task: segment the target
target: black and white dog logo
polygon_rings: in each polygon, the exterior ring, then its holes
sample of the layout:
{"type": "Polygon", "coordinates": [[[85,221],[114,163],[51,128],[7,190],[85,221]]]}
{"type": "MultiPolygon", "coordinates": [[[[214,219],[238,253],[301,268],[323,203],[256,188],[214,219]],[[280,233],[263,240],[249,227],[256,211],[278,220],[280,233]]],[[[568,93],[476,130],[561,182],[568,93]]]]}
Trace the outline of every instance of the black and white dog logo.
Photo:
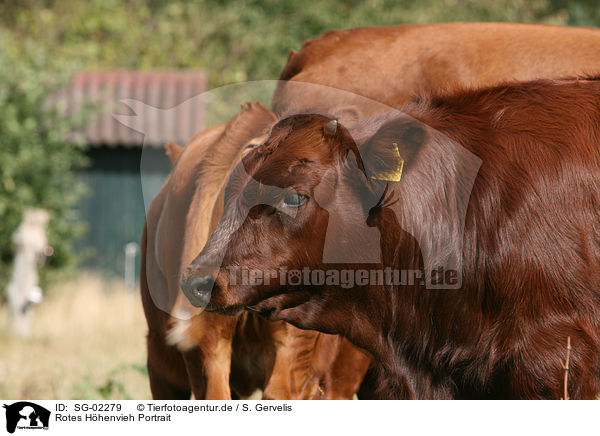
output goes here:
{"type": "Polygon", "coordinates": [[[14,433],[16,429],[48,429],[50,416],[51,412],[43,407],[31,402],[22,401],[7,405],[2,405],[6,410],[6,428],[9,433],[14,433]]]}

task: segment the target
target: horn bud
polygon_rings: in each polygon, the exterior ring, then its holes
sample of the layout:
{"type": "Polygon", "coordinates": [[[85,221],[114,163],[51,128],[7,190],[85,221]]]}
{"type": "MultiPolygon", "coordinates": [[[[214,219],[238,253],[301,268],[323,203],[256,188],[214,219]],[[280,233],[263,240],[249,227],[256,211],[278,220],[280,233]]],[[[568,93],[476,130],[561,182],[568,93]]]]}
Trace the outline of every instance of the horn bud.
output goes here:
{"type": "Polygon", "coordinates": [[[338,126],[338,121],[334,119],[328,122],[325,127],[325,130],[327,134],[332,135],[336,133],[338,126]]]}

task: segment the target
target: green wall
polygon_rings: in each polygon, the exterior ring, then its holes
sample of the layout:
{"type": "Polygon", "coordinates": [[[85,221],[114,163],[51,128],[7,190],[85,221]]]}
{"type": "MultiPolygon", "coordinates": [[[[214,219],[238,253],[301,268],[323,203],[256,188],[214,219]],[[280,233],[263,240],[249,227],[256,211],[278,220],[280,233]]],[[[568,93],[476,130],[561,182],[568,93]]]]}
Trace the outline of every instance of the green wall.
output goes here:
{"type": "MultiPolygon", "coordinates": [[[[79,172],[79,176],[86,186],[88,191],[79,204],[79,212],[82,218],[87,224],[87,230],[77,243],[77,250],[81,257],[81,267],[97,269],[106,274],[124,276],[124,249],[126,244],[133,241],[139,244],[144,223],[145,211],[140,172],[140,162],[143,148],[105,147],[93,147],[88,153],[91,166],[79,172]]],[[[170,171],[171,165],[162,148],[144,150],[144,184],[159,187],[170,171]]],[[[136,265],[140,263],[138,254],[136,265]]]]}

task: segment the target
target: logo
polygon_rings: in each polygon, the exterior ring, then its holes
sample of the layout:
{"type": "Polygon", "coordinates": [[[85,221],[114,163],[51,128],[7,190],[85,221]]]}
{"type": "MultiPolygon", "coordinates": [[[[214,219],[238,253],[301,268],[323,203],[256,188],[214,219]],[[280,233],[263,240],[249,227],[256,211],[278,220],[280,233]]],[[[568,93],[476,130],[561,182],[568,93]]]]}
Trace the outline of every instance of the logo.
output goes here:
{"type": "Polygon", "coordinates": [[[9,433],[14,433],[16,429],[48,429],[49,421],[51,412],[43,407],[31,402],[22,401],[7,405],[2,405],[6,410],[6,428],[9,433]]]}

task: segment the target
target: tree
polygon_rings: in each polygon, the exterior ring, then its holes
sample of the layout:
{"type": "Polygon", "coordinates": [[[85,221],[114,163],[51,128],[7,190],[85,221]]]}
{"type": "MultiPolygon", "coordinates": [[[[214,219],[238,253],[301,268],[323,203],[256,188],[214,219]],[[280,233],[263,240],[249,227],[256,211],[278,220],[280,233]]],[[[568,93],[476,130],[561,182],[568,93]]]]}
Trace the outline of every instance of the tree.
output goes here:
{"type": "Polygon", "coordinates": [[[48,239],[55,249],[49,265],[56,268],[71,264],[73,260],[71,245],[75,237],[82,230],[82,224],[78,222],[73,206],[83,189],[73,171],[85,163],[81,144],[69,137],[75,125],[67,115],[62,114],[58,105],[49,104],[51,98],[62,83],[56,70],[43,72],[48,56],[34,46],[21,46],[17,50],[15,41],[5,32],[0,32],[0,282],[5,285],[13,255],[11,236],[21,221],[24,209],[28,207],[40,207],[47,210],[51,217],[48,229],[48,239]]]}
{"type": "Polygon", "coordinates": [[[212,87],[242,81],[276,79],[286,60],[289,48],[298,49],[306,39],[315,37],[329,29],[373,25],[451,21],[515,21],[560,24],[583,24],[600,23],[600,14],[588,16],[587,12],[598,8],[596,0],[330,0],[134,0],[126,2],[115,0],[73,0],[68,2],[52,0],[5,0],[0,6],[0,22],[22,41],[30,39],[54,55],[53,60],[77,62],[84,68],[124,68],[139,69],[162,68],[201,68],[206,70],[212,87]]]}

